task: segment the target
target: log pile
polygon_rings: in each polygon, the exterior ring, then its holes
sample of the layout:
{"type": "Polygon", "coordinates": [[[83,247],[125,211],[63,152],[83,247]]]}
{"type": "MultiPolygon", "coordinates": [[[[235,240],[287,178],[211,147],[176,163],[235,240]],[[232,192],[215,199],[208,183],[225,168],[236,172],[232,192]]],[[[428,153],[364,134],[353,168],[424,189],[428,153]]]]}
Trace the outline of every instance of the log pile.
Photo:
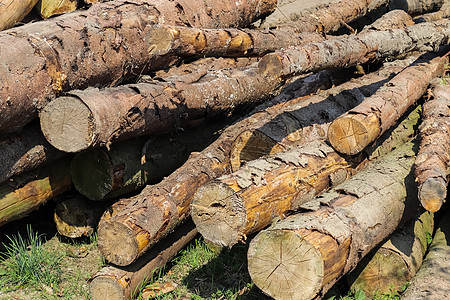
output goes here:
{"type": "MultiPolygon", "coordinates": [[[[137,286],[178,253],[198,232],[212,244],[229,247],[249,240],[248,270],[256,286],[275,299],[320,299],[344,275],[354,291],[360,289],[370,296],[413,279],[427,282],[437,263],[425,257],[437,210],[444,215],[450,169],[450,83],[447,72],[450,37],[449,1],[413,0],[346,0],[308,1],[304,0],[102,1],[15,1],[0,2],[0,119],[0,225],[25,215],[61,193],[55,208],[54,218],[60,235],[74,238],[98,233],[98,248],[110,264],[90,280],[91,299],[128,299],[137,286]],[[29,23],[25,17],[34,6],[40,17],[29,23]]],[[[443,251],[438,244],[446,233],[442,224],[429,251],[443,251]]]]}

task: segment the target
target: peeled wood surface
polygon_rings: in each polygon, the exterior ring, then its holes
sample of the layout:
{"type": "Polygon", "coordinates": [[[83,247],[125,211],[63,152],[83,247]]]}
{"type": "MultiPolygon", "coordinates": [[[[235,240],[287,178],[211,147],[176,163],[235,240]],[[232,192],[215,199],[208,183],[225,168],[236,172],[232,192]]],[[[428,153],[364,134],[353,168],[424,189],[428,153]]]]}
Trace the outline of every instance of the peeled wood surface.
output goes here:
{"type": "Polygon", "coordinates": [[[430,97],[424,105],[423,120],[419,128],[421,141],[415,164],[415,174],[418,187],[419,200],[424,208],[432,212],[438,211],[441,207],[447,196],[447,189],[450,161],[450,88],[447,79],[443,78],[434,80],[430,93],[430,97]]]}
{"type": "Polygon", "coordinates": [[[42,18],[46,19],[54,15],[64,13],[75,11],[77,8],[78,0],[39,0],[36,6],[36,10],[38,11],[42,18]]]}
{"type": "Polygon", "coordinates": [[[253,282],[268,295],[277,299],[310,299],[322,295],[342,276],[355,267],[361,258],[396,229],[400,222],[404,211],[407,192],[413,180],[408,179],[414,159],[413,143],[408,143],[384,157],[350,179],[318,198],[323,205],[315,211],[293,215],[275,223],[267,229],[261,232],[251,241],[248,253],[248,266],[253,282]]]}
{"type": "Polygon", "coordinates": [[[411,281],[402,297],[405,300],[425,299],[433,300],[448,299],[450,296],[450,278],[448,275],[450,271],[450,216],[449,218],[448,210],[441,220],[434,236],[427,255],[424,260],[417,274],[411,281]]]}
{"type": "Polygon", "coordinates": [[[423,258],[428,248],[427,238],[432,236],[434,228],[434,218],[433,214],[429,212],[425,212],[418,217],[412,220],[393,233],[387,241],[363,258],[354,271],[347,275],[347,281],[353,291],[361,290],[365,292],[366,297],[372,297],[376,294],[383,294],[391,292],[392,289],[398,290],[409,281],[411,280],[418,270],[422,263],[423,258]]]}
{"type": "Polygon", "coordinates": [[[191,240],[196,236],[197,232],[191,220],[178,226],[176,230],[161,241],[150,251],[144,256],[128,267],[122,268],[111,266],[104,267],[93,276],[90,283],[90,295],[92,300],[125,300],[130,299],[131,294],[136,290],[143,281],[148,279],[165,265],[169,261],[191,240]]]}
{"type": "Polygon", "coordinates": [[[92,5],[89,9],[66,14],[41,22],[32,23],[0,33],[0,75],[3,84],[0,88],[0,132],[15,132],[37,116],[37,109],[41,109],[51,99],[62,92],[89,86],[116,85],[124,79],[135,78],[144,72],[164,67],[175,60],[173,57],[157,57],[148,54],[148,49],[154,46],[147,44],[148,37],[153,27],[164,20],[165,24],[210,28],[245,27],[258,18],[270,13],[275,7],[276,0],[247,0],[243,1],[225,0],[212,0],[200,1],[180,0],[176,1],[154,0],[135,1],[119,0],[92,5]]]}
{"type": "Polygon", "coordinates": [[[207,240],[218,245],[230,247],[240,241],[245,240],[247,235],[257,232],[270,224],[274,218],[283,217],[306,203],[327,189],[342,182],[357,172],[367,162],[367,158],[374,159],[389,152],[409,140],[416,134],[415,129],[419,119],[419,109],[416,109],[393,130],[384,141],[363,155],[356,158],[345,157],[340,155],[324,142],[314,141],[281,153],[251,161],[235,172],[220,177],[206,184],[198,189],[193,198],[191,215],[200,233],[207,240]]]}
{"type": "Polygon", "coordinates": [[[2,0],[0,4],[0,31],[3,30],[8,29],[12,27],[17,23],[23,20],[24,17],[31,11],[34,6],[39,0],[2,0]]]}
{"type": "Polygon", "coordinates": [[[68,160],[61,159],[44,168],[41,168],[28,173],[25,173],[13,178],[13,179],[0,185],[0,226],[13,220],[19,219],[25,216],[29,213],[56,196],[64,192],[70,188],[71,182],[69,172],[69,164],[68,160]]]}
{"type": "Polygon", "coordinates": [[[332,122],[328,130],[328,139],[335,150],[341,153],[352,155],[357,154],[374,141],[402,116],[408,108],[414,104],[425,92],[430,82],[436,77],[440,76],[444,71],[444,66],[447,61],[447,57],[434,57],[426,56],[405,69],[387,83],[372,96],[366,99],[360,104],[332,122]]]}

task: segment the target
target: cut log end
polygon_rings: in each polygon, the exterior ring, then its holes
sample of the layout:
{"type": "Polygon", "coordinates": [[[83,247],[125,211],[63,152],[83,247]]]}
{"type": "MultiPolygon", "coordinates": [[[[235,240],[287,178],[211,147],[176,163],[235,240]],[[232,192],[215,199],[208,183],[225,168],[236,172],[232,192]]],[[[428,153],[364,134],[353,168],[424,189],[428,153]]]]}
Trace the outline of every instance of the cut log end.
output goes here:
{"type": "Polygon", "coordinates": [[[174,33],[176,34],[175,30],[169,27],[164,26],[162,27],[156,27],[150,31],[146,40],[147,42],[147,50],[148,54],[157,55],[164,55],[168,53],[172,49],[172,45],[174,38],[174,33]]]}
{"type": "Polygon", "coordinates": [[[200,188],[195,195],[191,207],[191,216],[199,232],[207,240],[217,245],[230,247],[240,241],[243,237],[242,233],[244,229],[246,218],[246,214],[242,203],[238,197],[234,196],[234,191],[224,183],[213,181],[200,188]]]}
{"type": "Polygon", "coordinates": [[[272,230],[262,232],[255,237],[250,244],[248,252],[248,267],[251,277],[255,283],[263,292],[276,299],[313,299],[320,288],[324,277],[324,267],[322,258],[320,252],[310,243],[292,231],[272,230]]]}
{"type": "Polygon", "coordinates": [[[90,284],[90,295],[91,299],[96,300],[104,299],[113,300],[126,300],[123,290],[118,284],[117,280],[111,277],[105,276],[99,276],[94,278],[90,284]]]}
{"type": "Polygon", "coordinates": [[[44,107],[40,114],[40,123],[42,131],[48,142],[58,149],[67,152],[78,152],[87,148],[94,142],[94,129],[95,127],[92,113],[88,107],[79,99],[74,97],[61,97],[52,101],[44,107]]]}
{"type": "Polygon", "coordinates": [[[428,211],[433,212],[437,212],[441,207],[447,195],[446,182],[441,178],[435,177],[431,177],[433,178],[429,178],[422,184],[419,187],[418,193],[420,201],[423,207],[428,211]]]}
{"type": "Polygon", "coordinates": [[[107,194],[113,189],[113,167],[108,155],[102,149],[94,149],[94,150],[78,153],[72,160],[70,169],[73,185],[83,195],[92,200],[99,200],[104,199],[107,194]]]}
{"type": "Polygon", "coordinates": [[[274,54],[268,54],[263,57],[258,64],[258,67],[259,73],[269,77],[281,77],[282,63],[281,59],[278,55],[274,54]]]}
{"type": "Polygon", "coordinates": [[[108,261],[119,266],[126,266],[132,263],[139,256],[139,244],[132,230],[124,224],[120,222],[106,221],[107,222],[102,222],[98,229],[98,244],[99,250],[108,261]]]}
{"type": "Polygon", "coordinates": [[[328,130],[328,139],[334,149],[339,152],[344,154],[353,155],[359,153],[379,136],[380,132],[380,123],[377,117],[373,114],[366,115],[358,114],[348,114],[333,121],[328,130]]]}

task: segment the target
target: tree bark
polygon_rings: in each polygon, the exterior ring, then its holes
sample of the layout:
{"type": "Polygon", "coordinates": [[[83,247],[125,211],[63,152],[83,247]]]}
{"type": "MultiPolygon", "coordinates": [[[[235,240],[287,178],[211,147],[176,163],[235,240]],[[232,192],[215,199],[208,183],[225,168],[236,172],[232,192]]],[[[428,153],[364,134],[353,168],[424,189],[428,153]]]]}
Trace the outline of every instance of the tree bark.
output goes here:
{"type": "Polygon", "coordinates": [[[158,0],[133,1],[118,0],[92,5],[89,9],[59,16],[46,21],[33,23],[0,33],[0,76],[2,80],[0,87],[0,132],[15,132],[37,116],[37,111],[56,95],[73,89],[94,86],[114,85],[126,79],[135,78],[144,72],[160,68],[175,60],[175,57],[158,57],[147,53],[154,45],[148,43],[153,26],[163,22],[169,25],[180,25],[211,28],[244,27],[256,19],[265,15],[275,8],[276,0],[216,1],[218,0],[196,1],[183,0],[173,1],[158,0]]]}
{"type": "Polygon", "coordinates": [[[435,11],[439,9],[444,4],[445,0],[395,0],[389,2],[389,9],[393,10],[394,9],[401,9],[405,11],[409,14],[417,15],[418,14],[422,14],[431,11],[435,11]]]}
{"type": "Polygon", "coordinates": [[[402,297],[403,300],[424,299],[431,300],[446,299],[450,297],[450,281],[448,275],[450,271],[450,248],[449,244],[450,236],[450,218],[448,212],[440,221],[432,242],[429,248],[429,251],[416,275],[411,281],[408,287],[402,297]]]}
{"type": "Polygon", "coordinates": [[[389,239],[382,245],[378,247],[362,259],[354,271],[347,275],[347,281],[353,291],[361,290],[364,291],[366,297],[372,298],[376,295],[392,292],[393,289],[398,291],[400,288],[413,278],[421,265],[425,254],[428,248],[428,244],[427,239],[432,236],[434,227],[433,213],[425,212],[415,219],[407,223],[400,229],[393,233],[389,239]]]}
{"type": "Polygon", "coordinates": [[[438,11],[429,13],[419,16],[414,19],[414,22],[418,23],[427,22],[431,22],[447,18],[450,16],[450,2],[444,0],[444,4],[442,6],[438,11]]]}
{"type": "Polygon", "coordinates": [[[55,162],[45,168],[41,168],[15,177],[11,180],[0,185],[0,226],[13,220],[19,219],[25,216],[30,212],[34,210],[54,197],[69,189],[71,184],[69,172],[69,165],[68,160],[63,159],[55,162]]]}
{"type": "Polygon", "coordinates": [[[400,116],[424,94],[430,82],[435,78],[443,74],[444,70],[444,66],[447,61],[447,57],[432,57],[428,56],[407,68],[396,76],[381,88],[372,96],[366,99],[360,104],[332,122],[328,129],[328,139],[335,150],[341,153],[352,155],[359,153],[367,146],[373,142],[393,124],[397,121],[400,116]]]}
{"type": "Polygon", "coordinates": [[[404,28],[413,25],[414,23],[411,16],[403,10],[397,10],[393,10],[388,12],[372,23],[372,24],[365,26],[359,34],[363,34],[372,31],[379,31],[393,29],[404,28]]]}
{"type": "Polygon", "coordinates": [[[253,282],[268,295],[277,299],[311,299],[324,294],[338,279],[356,266],[360,259],[395,230],[401,221],[404,210],[407,193],[413,183],[409,177],[414,158],[413,143],[408,143],[397,149],[345,182],[318,198],[324,205],[315,211],[294,215],[275,223],[267,229],[261,232],[251,241],[248,252],[248,266],[253,282]]]}
{"type": "Polygon", "coordinates": [[[196,236],[197,232],[192,222],[186,222],[180,226],[172,233],[163,240],[156,244],[154,248],[133,264],[125,268],[121,268],[110,266],[104,267],[93,276],[90,283],[90,294],[92,300],[101,300],[105,299],[118,300],[123,300],[130,299],[131,294],[135,292],[141,282],[148,280],[153,274],[159,270],[170,260],[191,240],[196,236]]]}
{"type": "Polygon", "coordinates": [[[356,158],[341,156],[323,141],[315,141],[300,147],[294,148],[288,151],[251,161],[236,172],[218,178],[209,182],[198,189],[193,198],[191,215],[200,233],[207,240],[217,245],[230,247],[239,242],[245,240],[247,235],[257,232],[270,224],[274,218],[284,217],[291,212],[298,210],[301,205],[309,201],[327,189],[340,183],[359,171],[367,162],[387,153],[404,143],[415,135],[415,128],[419,119],[419,109],[416,109],[388,135],[385,137],[386,141],[371,149],[364,154],[356,158]]]}
{"type": "Polygon", "coordinates": [[[24,128],[22,132],[5,137],[0,142],[0,182],[3,182],[13,176],[24,172],[33,170],[39,166],[46,164],[64,156],[65,154],[51,146],[46,140],[37,126],[39,124],[31,124],[24,128]]]}
{"type": "Polygon", "coordinates": [[[18,22],[22,21],[25,16],[31,11],[34,6],[39,0],[3,0],[0,6],[0,31],[3,30],[8,29],[14,26],[18,22]]]}
{"type": "Polygon", "coordinates": [[[447,79],[436,79],[433,83],[431,93],[432,99],[427,101],[424,105],[423,121],[419,128],[421,141],[415,164],[415,171],[416,181],[418,185],[418,193],[419,199],[423,207],[428,211],[435,212],[439,210],[446,198],[447,194],[448,176],[450,172],[450,89],[447,79]]]}

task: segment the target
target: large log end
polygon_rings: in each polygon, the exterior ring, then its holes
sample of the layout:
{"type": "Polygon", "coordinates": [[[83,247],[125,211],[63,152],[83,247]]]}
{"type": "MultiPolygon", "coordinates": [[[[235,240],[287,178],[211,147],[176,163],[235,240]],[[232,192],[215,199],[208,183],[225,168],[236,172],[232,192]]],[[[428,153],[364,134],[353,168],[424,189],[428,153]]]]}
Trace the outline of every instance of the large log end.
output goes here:
{"type": "Polygon", "coordinates": [[[75,97],[60,97],[48,103],[40,113],[40,123],[42,131],[48,142],[58,149],[67,152],[78,152],[87,148],[93,143],[95,138],[94,131],[95,126],[92,113],[88,107],[79,99],[75,97]]]}
{"type": "Polygon", "coordinates": [[[242,234],[246,221],[246,213],[243,204],[232,189],[225,184],[218,181],[213,181],[196,190],[191,206],[191,216],[200,234],[207,240],[217,245],[230,247],[244,238],[242,234]]]}
{"type": "Polygon", "coordinates": [[[431,177],[426,180],[419,186],[418,193],[419,198],[422,205],[427,211],[433,212],[437,212],[441,207],[446,197],[447,193],[447,185],[444,179],[437,177],[431,177]]]}
{"type": "Polygon", "coordinates": [[[90,299],[95,300],[102,300],[106,299],[111,300],[124,300],[126,299],[122,288],[114,277],[107,276],[106,274],[102,276],[97,276],[91,281],[89,286],[90,294],[90,299]]]}

